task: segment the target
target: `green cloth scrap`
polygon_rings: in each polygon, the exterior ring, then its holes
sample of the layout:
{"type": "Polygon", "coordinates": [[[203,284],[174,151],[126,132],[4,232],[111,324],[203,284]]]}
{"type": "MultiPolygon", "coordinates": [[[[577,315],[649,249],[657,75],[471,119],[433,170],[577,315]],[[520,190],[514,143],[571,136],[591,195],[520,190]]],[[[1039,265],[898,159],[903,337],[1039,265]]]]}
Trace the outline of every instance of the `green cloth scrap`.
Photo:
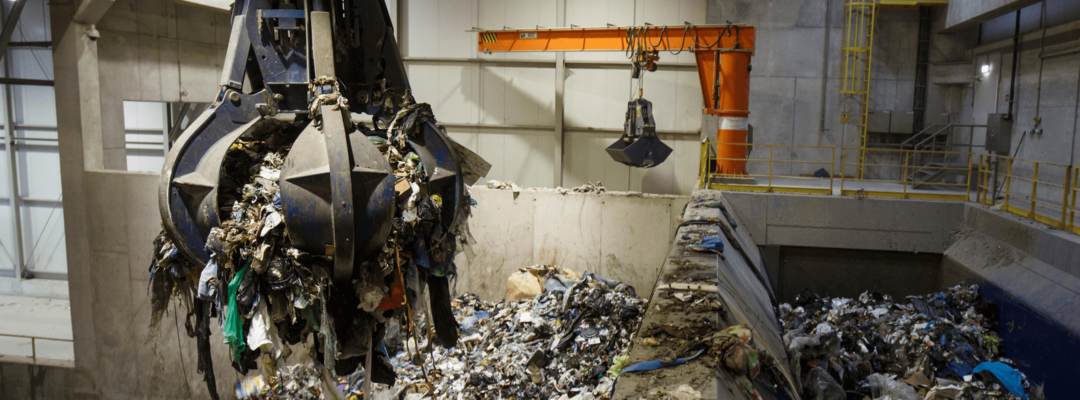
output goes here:
{"type": "Polygon", "coordinates": [[[624,355],[616,358],[612,366],[607,371],[608,376],[612,379],[616,379],[621,373],[624,368],[625,368],[628,361],[628,355],[624,355]]]}
{"type": "Polygon", "coordinates": [[[240,357],[246,347],[243,332],[243,322],[238,309],[236,298],[237,292],[244,275],[251,263],[249,259],[247,264],[238,271],[228,286],[228,294],[229,298],[226,318],[223,330],[223,334],[225,338],[225,343],[229,345],[233,361],[239,363],[240,357]]]}

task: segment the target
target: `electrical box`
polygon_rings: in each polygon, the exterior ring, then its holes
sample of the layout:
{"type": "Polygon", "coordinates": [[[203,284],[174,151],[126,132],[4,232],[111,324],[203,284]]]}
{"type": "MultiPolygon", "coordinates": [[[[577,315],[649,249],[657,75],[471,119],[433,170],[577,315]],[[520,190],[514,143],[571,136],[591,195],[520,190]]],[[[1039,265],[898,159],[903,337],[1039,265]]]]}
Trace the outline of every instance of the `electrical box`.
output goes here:
{"type": "Polygon", "coordinates": [[[891,110],[872,110],[868,112],[867,131],[877,133],[888,133],[890,128],[891,110]]]}
{"type": "Polygon", "coordinates": [[[914,111],[896,111],[892,113],[890,123],[890,132],[895,133],[913,133],[914,115],[914,111]]]}
{"type": "Polygon", "coordinates": [[[845,111],[841,113],[841,124],[846,124],[850,123],[850,113],[845,111]]]}
{"type": "Polygon", "coordinates": [[[989,152],[993,152],[999,155],[1008,155],[1011,149],[1012,120],[1008,116],[1008,114],[989,114],[986,125],[986,130],[985,149],[989,152]]]}

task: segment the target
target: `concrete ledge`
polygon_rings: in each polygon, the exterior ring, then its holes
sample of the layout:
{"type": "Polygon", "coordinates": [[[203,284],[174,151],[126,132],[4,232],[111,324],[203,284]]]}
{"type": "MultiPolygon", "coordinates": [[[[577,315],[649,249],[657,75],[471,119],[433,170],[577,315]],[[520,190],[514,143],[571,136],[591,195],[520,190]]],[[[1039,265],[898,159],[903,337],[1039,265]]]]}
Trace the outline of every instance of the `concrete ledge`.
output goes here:
{"type": "Polygon", "coordinates": [[[946,262],[946,283],[972,282],[971,278],[976,276],[999,287],[1044,315],[1075,332],[1080,332],[1080,314],[1075,311],[1080,301],[1080,278],[1071,276],[1006,242],[991,237],[981,232],[970,231],[965,233],[945,252],[946,262]]]}
{"type": "Polygon", "coordinates": [[[1021,252],[1076,278],[1080,278],[1080,236],[1053,228],[1047,225],[1006,212],[990,210],[989,206],[970,203],[966,205],[965,229],[980,232],[991,238],[1004,242],[1021,252]]]}
{"type": "Polygon", "coordinates": [[[855,197],[739,192],[725,192],[724,196],[730,202],[758,245],[772,245],[940,253],[944,251],[947,238],[958,229],[964,217],[964,203],[932,200],[871,198],[860,199],[855,197]]]}
{"type": "Polygon", "coordinates": [[[67,300],[69,296],[67,280],[38,279],[26,279],[18,281],[14,278],[9,278],[5,277],[0,279],[0,295],[5,295],[67,300]]]}

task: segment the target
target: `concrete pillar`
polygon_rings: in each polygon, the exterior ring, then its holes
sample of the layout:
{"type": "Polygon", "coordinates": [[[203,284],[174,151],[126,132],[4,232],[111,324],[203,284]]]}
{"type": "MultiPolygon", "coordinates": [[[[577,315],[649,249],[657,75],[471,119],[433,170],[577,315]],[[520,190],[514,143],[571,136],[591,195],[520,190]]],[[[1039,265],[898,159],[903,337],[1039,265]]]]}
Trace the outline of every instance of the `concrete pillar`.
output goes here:
{"type": "Polygon", "coordinates": [[[84,171],[88,169],[100,169],[104,167],[102,139],[97,46],[86,34],[86,25],[74,23],[53,26],[54,38],[60,37],[54,48],[53,58],[56,93],[56,102],[62,190],[65,195],[63,201],[69,286],[76,369],[72,385],[75,392],[93,397],[97,390],[94,377],[99,362],[95,346],[96,340],[93,322],[93,304],[95,285],[89,283],[95,281],[94,271],[91,270],[84,183],[84,171]]]}

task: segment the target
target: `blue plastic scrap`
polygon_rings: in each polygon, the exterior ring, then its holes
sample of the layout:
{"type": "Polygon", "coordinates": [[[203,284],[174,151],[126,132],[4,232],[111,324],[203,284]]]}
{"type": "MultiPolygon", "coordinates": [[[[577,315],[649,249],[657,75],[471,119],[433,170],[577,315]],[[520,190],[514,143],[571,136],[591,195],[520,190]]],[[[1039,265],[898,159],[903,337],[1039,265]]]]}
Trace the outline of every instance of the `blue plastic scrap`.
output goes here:
{"type": "Polygon", "coordinates": [[[691,247],[694,251],[711,251],[720,254],[724,253],[724,243],[722,238],[718,236],[704,236],[700,242],[692,244],[691,247]]]}
{"type": "Polygon", "coordinates": [[[619,377],[627,372],[648,371],[654,370],[662,368],[684,364],[700,356],[704,352],[704,348],[690,357],[683,358],[679,358],[671,362],[665,362],[660,360],[656,360],[641,362],[627,367],[621,371],[612,384],[611,395],[610,397],[614,397],[615,389],[619,377]]]}
{"type": "Polygon", "coordinates": [[[197,288],[197,296],[202,299],[210,298],[212,292],[215,288],[209,284],[210,280],[217,276],[218,272],[218,265],[216,259],[211,258],[200,274],[200,276],[197,288]]]}
{"type": "Polygon", "coordinates": [[[1021,373],[1012,367],[1002,362],[984,362],[973,368],[973,373],[977,373],[985,370],[991,372],[1003,385],[1012,395],[1026,400],[1028,396],[1024,391],[1021,373]]]}

